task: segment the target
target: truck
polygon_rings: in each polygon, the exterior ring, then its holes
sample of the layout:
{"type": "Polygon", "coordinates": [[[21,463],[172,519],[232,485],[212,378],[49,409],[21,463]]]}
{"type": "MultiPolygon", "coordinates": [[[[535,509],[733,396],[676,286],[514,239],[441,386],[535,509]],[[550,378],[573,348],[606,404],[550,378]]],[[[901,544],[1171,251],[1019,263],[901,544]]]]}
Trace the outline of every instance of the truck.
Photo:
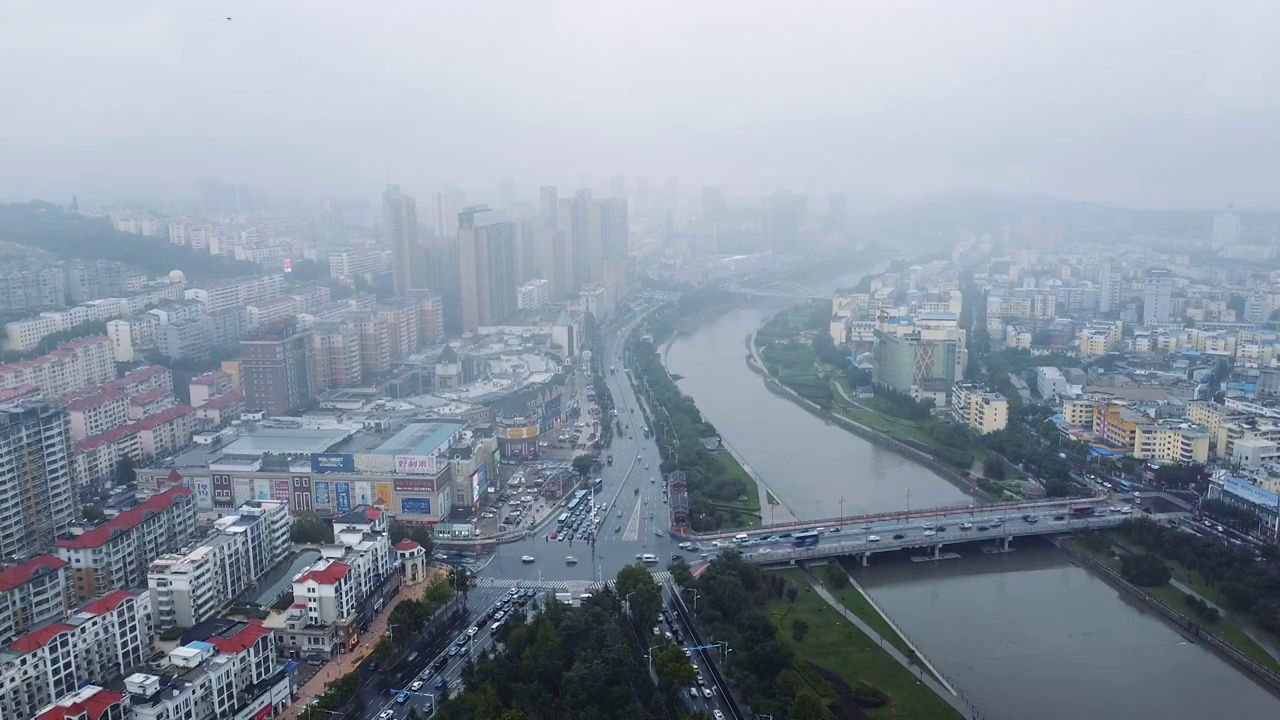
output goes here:
{"type": "Polygon", "coordinates": [[[607,456],[607,465],[612,466],[613,464],[613,453],[612,451],[608,451],[607,456]]]}

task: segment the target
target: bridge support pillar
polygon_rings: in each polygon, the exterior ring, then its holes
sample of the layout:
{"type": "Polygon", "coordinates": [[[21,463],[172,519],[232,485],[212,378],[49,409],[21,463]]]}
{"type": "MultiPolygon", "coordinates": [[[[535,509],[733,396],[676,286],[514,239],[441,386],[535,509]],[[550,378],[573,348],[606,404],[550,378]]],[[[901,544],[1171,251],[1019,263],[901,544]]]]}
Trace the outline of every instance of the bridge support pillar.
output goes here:
{"type": "Polygon", "coordinates": [[[869,552],[865,552],[861,554],[861,563],[862,567],[866,567],[869,565],[869,561],[871,553],[869,552]]]}
{"type": "Polygon", "coordinates": [[[1005,536],[1003,539],[1002,549],[1006,552],[1010,551],[1010,547],[1012,536],[1005,536]]]}
{"type": "Polygon", "coordinates": [[[939,560],[942,546],[942,544],[937,544],[933,546],[933,560],[939,560]]]}

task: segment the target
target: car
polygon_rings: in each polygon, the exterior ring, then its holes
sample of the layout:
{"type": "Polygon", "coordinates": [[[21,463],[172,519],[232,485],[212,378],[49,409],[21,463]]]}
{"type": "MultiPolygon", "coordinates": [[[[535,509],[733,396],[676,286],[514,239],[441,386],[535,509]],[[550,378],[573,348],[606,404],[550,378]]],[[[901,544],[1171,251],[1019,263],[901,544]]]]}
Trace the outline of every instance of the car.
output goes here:
{"type": "Polygon", "coordinates": [[[923,532],[923,536],[927,537],[931,537],[935,535],[936,535],[936,531],[932,530],[926,530],[923,532]]]}
{"type": "Polygon", "coordinates": [[[506,611],[500,609],[495,613],[494,618],[495,621],[502,621],[506,615],[506,611]]]}
{"type": "Polygon", "coordinates": [[[981,525],[976,529],[980,532],[986,531],[991,530],[989,529],[991,528],[986,525],[981,525]]]}
{"type": "Polygon", "coordinates": [[[867,542],[872,542],[872,543],[881,541],[881,537],[877,535],[871,535],[867,537],[867,542]]]}
{"type": "Polygon", "coordinates": [[[420,680],[413,682],[410,686],[410,691],[416,692],[422,688],[424,683],[420,680]]]}
{"type": "Polygon", "coordinates": [[[662,631],[661,631],[659,627],[655,625],[655,626],[652,627],[652,634],[656,636],[660,636],[662,631]]]}
{"type": "Polygon", "coordinates": [[[455,645],[461,646],[467,644],[471,638],[471,635],[464,633],[459,635],[455,641],[455,645]]]}
{"type": "Polygon", "coordinates": [[[959,526],[961,530],[969,530],[973,528],[973,524],[969,522],[963,522],[959,526]]]}
{"type": "Polygon", "coordinates": [[[438,678],[434,686],[437,690],[443,690],[448,684],[445,678],[441,677],[442,678],[438,678]]]}
{"type": "Polygon", "coordinates": [[[1124,507],[1121,511],[1122,514],[1130,514],[1134,511],[1132,507],[1124,507]]]}
{"type": "MultiPolygon", "coordinates": [[[[520,561],[524,564],[531,564],[535,562],[535,557],[528,555],[523,555],[520,561]]],[[[561,536],[561,541],[563,538],[561,536]]]]}
{"type": "Polygon", "coordinates": [[[697,699],[699,696],[699,689],[696,687],[689,687],[689,693],[692,698],[697,699]]]}
{"type": "Polygon", "coordinates": [[[467,636],[473,636],[478,633],[479,629],[476,625],[472,625],[474,626],[469,627],[467,631],[467,636]]]}
{"type": "Polygon", "coordinates": [[[567,556],[565,560],[567,565],[576,565],[578,561],[572,556],[567,556]]]}
{"type": "Polygon", "coordinates": [[[620,533],[621,531],[621,526],[619,525],[615,527],[615,533],[620,533]]]}
{"type": "Polygon", "coordinates": [[[713,697],[713,690],[709,687],[704,687],[702,690],[703,698],[709,699],[713,697]]]}
{"type": "Polygon", "coordinates": [[[705,686],[706,684],[705,679],[701,671],[699,669],[696,673],[696,679],[699,686],[705,686]]]}
{"type": "Polygon", "coordinates": [[[691,658],[692,656],[692,651],[688,648],[683,648],[683,651],[687,658],[691,658]]]}
{"type": "Polygon", "coordinates": [[[419,675],[420,680],[430,680],[434,673],[434,668],[428,668],[419,675]]]}
{"type": "Polygon", "coordinates": [[[1065,520],[1065,516],[1061,515],[1057,515],[1053,516],[1053,521],[1063,521],[1065,520]]]}
{"type": "Polygon", "coordinates": [[[898,533],[893,535],[893,539],[896,540],[901,540],[905,538],[904,534],[898,533]]]}
{"type": "Polygon", "coordinates": [[[385,710],[377,716],[378,720],[388,720],[394,716],[394,712],[390,710],[385,710]]]}
{"type": "Polygon", "coordinates": [[[530,599],[534,598],[537,594],[536,590],[531,588],[527,588],[523,593],[523,597],[530,599]]]}
{"type": "Polygon", "coordinates": [[[449,648],[448,655],[451,657],[456,656],[460,651],[460,646],[454,645],[449,648]]]}
{"type": "Polygon", "coordinates": [[[725,717],[722,711],[718,709],[713,709],[713,720],[725,720],[725,717]]]}
{"type": "Polygon", "coordinates": [[[511,587],[508,591],[507,596],[512,597],[516,596],[520,592],[517,587],[511,587]]]}

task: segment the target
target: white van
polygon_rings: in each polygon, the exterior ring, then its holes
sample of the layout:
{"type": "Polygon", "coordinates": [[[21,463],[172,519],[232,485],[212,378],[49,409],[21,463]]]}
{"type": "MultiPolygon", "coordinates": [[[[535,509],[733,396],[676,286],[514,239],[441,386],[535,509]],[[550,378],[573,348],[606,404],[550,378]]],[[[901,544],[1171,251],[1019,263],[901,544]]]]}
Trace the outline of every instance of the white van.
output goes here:
{"type": "Polygon", "coordinates": [[[647,564],[654,564],[658,563],[658,556],[651,554],[643,554],[641,557],[641,562],[647,564]]]}
{"type": "Polygon", "coordinates": [[[735,542],[740,544],[746,542],[749,538],[746,533],[738,533],[734,538],[735,542]]]}

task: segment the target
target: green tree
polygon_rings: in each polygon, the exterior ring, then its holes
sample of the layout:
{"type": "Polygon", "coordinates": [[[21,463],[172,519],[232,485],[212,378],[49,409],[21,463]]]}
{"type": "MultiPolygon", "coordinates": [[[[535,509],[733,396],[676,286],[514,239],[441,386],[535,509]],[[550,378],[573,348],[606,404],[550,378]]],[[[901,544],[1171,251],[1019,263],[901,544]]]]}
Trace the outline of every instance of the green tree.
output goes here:
{"type": "Polygon", "coordinates": [[[646,628],[653,624],[662,606],[661,590],[647,569],[640,565],[634,564],[625,567],[618,573],[615,584],[618,596],[628,602],[632,616],[641,627],[646,628]]]}
{"type": "Polygon", "coordinates": [[[668,569],[675,584],[682,588],[693,587],[695,580],[687,563],[683,558],[674,558],[668,565],[668,569]]]}
{"type": "Polygon", "coordinates": [[[985,478],[995,481],[1005,480],[1006,472],[1003,462],[993,453],[989,453],[984,463],[983,474],[985,478]]]}
{"type": "Polygon", "coordinates": [[[572,470],[581,477],[586,478],[592,470],[597,460],[593,456],[584,454],[574,458],[572,462],[572,470]]]}
{"type": "Polygon", "coordinates": [[[290,535],[293,542],[309,544],[325,544],[334,542],[333,526],[313,513],[298,515],[291,527],[290,535]]]}
{"type": "Polygon", "coordinates": [[[1157,587],[1166,584],[1171,576],[1171,569],[1158,556],[1150,553],[1125,555],[1122,559],[1121,568],[1121,575],[1130,582],[1141,587],[1157,587]]]}
{"type": "Polygon", "coordinates": [[[830,714],[817,694],[808,688],[799,693],[791,703],[789,717],[793,720],[826,720],[830,719],[830,714]]]}
{"type": "Polygon", "coordinates": [[[429,527],[422,525],[411,525],[393,521],[389,525],[388,532],[393,545],[405,539],[413,540],[423,547],[428,555],[432,555],[434,548],[434,541],[429,527]]]}
{"type": "Polygon", "coordinates": [[[793,619],[792,626],[792,639],[797,642],[801,642],[807,634],[809,627],[808,622],[801,618],[793,619]]]}
{"type": "Polygon", "coordinates": [[[678,646],[667,642],[664,647],[656,652],[653,659],[653,663],[665,691],[673,697],[684,688],[691,686],[696,682],[696,672],[683,652],[678,646]]]}
{"type": "Polygon", "coordinates": [[[120,485],[131,484],[136,483],[135,461],[131,455],[123,455],[117,462],[114,476],[115,484],[120,485]]]}

